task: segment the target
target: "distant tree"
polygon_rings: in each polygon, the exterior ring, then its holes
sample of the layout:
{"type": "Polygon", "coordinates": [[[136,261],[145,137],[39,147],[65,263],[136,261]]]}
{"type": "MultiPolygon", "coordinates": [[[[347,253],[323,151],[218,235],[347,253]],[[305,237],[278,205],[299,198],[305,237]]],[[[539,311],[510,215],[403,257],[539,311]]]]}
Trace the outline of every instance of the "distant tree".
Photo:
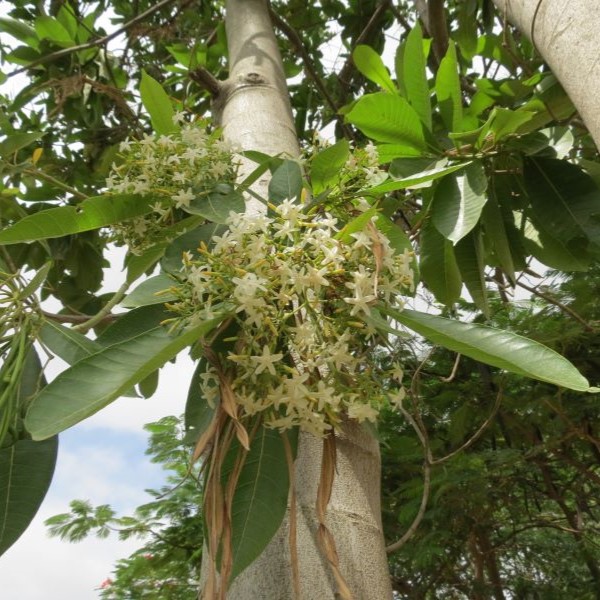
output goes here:
{"type": "Polygon", "coordinates": [[[147,451],[151,461],[160,464],[168,473],[165,486],[157,490],[148,490],[152,500],[137,508],[132,516],[118,516],[109,505],[93,507],[89,501],[76,500],[71,503],[69,513],[57,515],[47,520],[50,534],[75,543],[92,534],[101,538],[117,533],[120,539],[140,538],[144,543],[130,556],[117,562],[114,572],[101,584],[100,597],[119,600],[140,598],[174,600],[196,599],[198,593],[200,558],[202,548],[203,530],[201,515],[202,496],[200,483],[189,471],[189,446],[184,446],[182,422],[173,415],[144,426],[150,435],[147,451]]]}

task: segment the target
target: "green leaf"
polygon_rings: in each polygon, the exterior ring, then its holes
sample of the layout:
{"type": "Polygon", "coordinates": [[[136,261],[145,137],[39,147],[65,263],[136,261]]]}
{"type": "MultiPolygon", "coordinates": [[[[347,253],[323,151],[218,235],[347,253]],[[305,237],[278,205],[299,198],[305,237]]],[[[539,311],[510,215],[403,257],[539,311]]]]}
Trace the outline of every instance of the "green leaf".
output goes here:
{"type": "Polygon", "coordinates": [[[576,110],[571,100],[554,75],[548,72],[538,86],[536,86],[536,93],[534,97],[517,110],[532,113],[535,115],[521,127],[519,132],[523,134],[536,131],[548,124],[554,122],[566,121],[575,114],[576,110]]]}
{"type": "Polygon", "coordinates": [[[71,39],[76,40],[76,37],[78,29],[78,24],[77,19],[74,14],[72,8],[68,5],[63,4],[60,8],[58,12],[56,17],[58,22],[63,26],[70,35],[71,39]]]}
{"type": "Polygon", "coordinates": [[[310,167],[310,175],[313,194],[318,195],[328,187],[338,181],[341,170],[347,162],[349,156],[350,150],[349,142],[344,139],[322,150],[312,159],[310,167]]]}
{"type": "Polygon", "coordinates": [[[387,307],[379,309],[400,323],[423,336],[433,343],[495,367],[538,380],[578,391],[591,391],[589,383],[567,359],[544,345],[516,334],[477,324],[460,322],[411,310],[399,311],[387,307]]]}
{"type": "MultiPolygon", "coordinates": [[[[161,230],[159,238],[155,240],[155,245],[150,248],[139,255],[128,254],[125,261],[125,265],[127,268],[127,282],[132,283],[145,273],[162,258],[170,246],[174,243],[186,232],[196,229],[204,220],[201,216],[190,216],[179,221],[170,227],[166,227],[161,230]],[[175,242],[170,241],[175,237],[175,242]]],[[[181,256],[180,254],[178,264],[175,270],[181,268],[181,256]]],[[[214,228],[215,224],[210,226],[214,228]]]]}
{"type": "Polygon", "coordinates": [[[268,170],[274,172],[283,162],[283,160],[277,157],[272,157],[256,151],[249,151],[245,152],[242,152],[242,155],[255,162],[258,160],[259,164],[252,172],[245,177],[243,181],[237,183],[237,188],[242,192],[247,190],[268,170]]]}
{"type": "Polygon", "coordinates": [[[302,189],[302,173],[298,162],[291,160],[285,160],[274,172],[268,186],[268,196],[270,201],[275,204],[279,204],[286,199],[292,200],[300,196],[302,189]]]}
{"type": "Polygon", "coordinates": [[[215,223],[225,224],[231,211],[239,213],[245,211],[245,204],[243,196],[239,190],[228,184],[224,183],[220,183],[215,186],[214,190],[208,193],[202,191],[192,190],[199,194],[191,201],[189,206],[182,208],[187,212],[191,214],[199,215],[215,223]]]}
{"type": "Polygon", "coordinates": [[[199,254],[197,250],[202,241],[209,247],[213,237],[217,235],[222,235],[226,228],[222,224],[209,223],[195,228],[176,238],[167,248],[161,262],[161,266],[165,271],[172,272],[179,271],[182,267],[182,258],[183,252],[187,252],[191,254],[193,258],[198,258],[199,254]]]}
{"type": "Polygon", "coordinates": [[[52,267],[52,262],[49,261],[40,267],[37,271],[34,276],[21,291],[21,297],[27,297],[33,294],[42,286],[46,279],[48,274],[52,267]]]}
{"type": "Polygon", "coordinates": [[[281,435],[275,430],[259,427],[241,471],[231,507],[233,564],[231,576],[231,581],[238,575],[260,555],[278,529],[286,512],[289,488],[289,477],[284,445],[281,435]]]}
{"type": "Polygon", "coordinates": [[[394,66],[396,77],[397,86],[400,93],[403,97],[407,97],[406,89],[404,83],[404,57],[406,45],[406,41],[405,40],[397,46],[396,52],[394,58],[394,66]]]}
{"type": "Polygon", "coordinates": [[[419,173],[416,173],[405,178],[392,181],[388,180],[383,183],[368,189],[361,191],[361,195],[378,195],[397,190],[420,186],[424,183],[441,178],[449,174],[465,168],[472,163],[468,162],[460,163],[448,166],[446,158],[441,161],[435,163],[433,167],[419,173]]]}
{"type": "Polygon", "coordinates": [[[526,191],[531,201],[534,219],[552,236],[564,242],[580,237],[600,245],[600,190],[590,176],[577,166],[562,160],[552,159],[530,159],[525,162],[524,174],[526,191]]]}
{"type": "Polygon", "coordinates": [[[533,118],[533,113],[525,111],[515,111],[499,107],[495,107],[492,111],[479,136],[477,147],[481,147],[485,144],[487,136],[491,134],[495,144],[510,135],[516,134],[521,126],[529,121],[533,118]]]}
{"type": "Polygon", "coordinates": [[[483,243],[480,230],[475,228],[455,245],[455,254],[460,273],[463,281],[472,298],[474,303],[481,311],[485,317],[489,317],[489,310],[487,289],[485,281],[485,264],[483,243]]]}
{"type": "Polygon", "coordinates": [[[52,17],[48,16],[40,16],[36,18],[35,25],[35,30],[40,40],[46,39],[51,41],[62,47],[74,46],[75,42],[67,30],[59,21],[52,17]]]}
{"type": "Polygon", "coordinates": [[[531,221],[527,221],[523,232],[525,245],[529,252],[538,260],[544,264],[552,268],[564,271],[587,271],[592,260],[592,256],[586,251],[585,245],[582,240],[577,240],[572,243],[573,247],[569,244],[550,235],[537,223],[534,225],[531,221]]]}
{"type": "Polygon", "coordinates": [[[462,287],[462,281],[452,243],[440,234],[430,221],[427,221],[422,228],[420,238],[420,271],[422,279],[438,301],[450,307],[460,296],[462,287]]]}
{"type": "Polygon", "coordinates": [[[133,338],[106,348],[100,352],[80,361],[62,373],[40,392],[32,402],[25,419],[25,425],[35,441],[45,439],[85,419],[107,405],[175,356],[184,348],[210,332],[222,321],[222,317],[217,317],[174,336],[170,335],[164,327],[160,326],[133,338]]]}
{"type": "Polygon", "coordinates": [[[453,36],[456,40],[459,46],[461,53],[467,60],[471,60],[475,54],[477,49],[478,24],[477,15],[478,5],[474,2],[461,2],[457,7],[457,12],[458,28],[456,32],[453,32],[453,36]]]}
{"type": "Polygon", "coordinates": [[[169,311],[161,304],[155,304],[141,307],[130,311],[122,315],[99,335],[96,341],[103,347],[111,346],[135,338],[156,328],[166,319],[172,317],[173,313],[169,311]]]}
{"type": "Polygon", "coordinates": [[[138,389],[143,398],[148,399],[155,393],[158,386],[159,378],[159,368],[151,373],[138,384],[138,389]]]}
{"type": "Polygon", "coordinates": [[[439,108],[444,124],[449,131],[456,132],[461,131],[462,127],[462,98],[459,75],[459,70],[454,43],[451,40],[446,55],[442,60],[436,77],[435,88],[439,108]]]}
{"type": "Polygon", "coordinates": [[[353,61],[356,67],[365,77],[381,87],[382,89],[392,93],[397,93],[397,90],[385,66],[381,57],[370,47],[366,45],[357,45],[352,55],[353,61]]]}
{"type": "Polygon", "coordinates": [[[582,167],[585,171],[594,181],[600,189],[600,163],[588,159],[580,158],[576,160],[576,164],[582,167]]]}
{"type": "Polygon", "coordinates": [[[418,21],[417,22],[407,37],[403,59],[403,63],[404,84],[408,101],[418,114],[423,124],[431,131],[432,127],[431,105],[428,82],[426,72],[426,57],[423,48],[423,37],[421,28],[418,21]]]}
{"type": "Polygon", "coordinates": [[[507,276],[514,282],[515,280],[515,268],[509,239],[503,215],[497,201],[494,193],[490,193],[482,212],[482,224],[486,238],[499,265],[507,276]]]}
{"type": "Polygon", "coordinates": [[[371,207],[371,208],[362,213],[350,221],[335,235],[335,239],[340,241],[345,244],[348,244],[354,241],[351,234],[363,231],[367,225],[378,213],[377,207],[371,207]]]}
{"type": "MultiPolygon", "coordinates": [[[[396,158],[410,157],[415,158],[422,157],[425,155],[422,149],[417,149],[411,146],[400,144],[377,144],[378,155],[380,164],[385,164],[396,158]]],[[[427,156],[429,156],[428,152],[427,156]]]]}
{"type": "Polygon", "coordinates": [[[38,48],[39,42],[35,30],[28,25],[20,21],[8,18],[0,18],[0,32],[4,32],[34,48],[38,48]]]}
{"type": "Polygon", "coordinates": [[[163,256],[167,247],[167,242],[155,244],[140,254],[128,254],[125,260],[125,265],[127,269],[127,275],[126,280],[128,284],[131,284],[153,267],[163,256]]]}
{"type": "Polygon", "coordinates": [[[168,274],[162,273],[144,281],[122,300],[120,305],[126,308],[135,308],[148,305],[157,304],[162,304],[177,299],[178,295],[169,290],[176,286],[176,282],[168,274]]]}
{"type": "Polygon", "coordinates": [[[85,200],[76,206],[66,206],[53,208],[32,214],[24,218],[0,232],[0,244],[12,244],[66,236],[103,227],[150,212],[155,199],[136,195],[123,195],[118,194],[99,196],[85,200]]]}
{"type": "Polygon", "coordinates": [[[175,132],[179,129],[173,121],[174,111],[172,105],[171,100],[160,84],[143,70],[140,85],[140,94],[142,103],[150,115],[152,125],[156,133],[160,135],[167,135],[175,132]]]}
{"type": "Polygon", "coordinates": [[[466,166],[463,172],[455,176],[448,176],[439,183],[435,191],[432,209],[432,220],[437,229],[448,239],[455,243],[464,237],[475,226],[479,219],[486,200],[487,179],[482,165],[479,161],[466,166]]]}
{"type": "Polygon", "coordinates": [[[84,335],[48,319],[44,324],[39,333],[39,338],[43,345],[47,347],[52,353],[71,365],[101,350],[102,346],[98,343],[88,338],[84,335]]]}
{"type": "MultiPolygon", "coordinates": [[[[20,440],[5,448],[0,449],[0,556],[22,535],[27,528],[42,502],[51,482],[56,461],[58,442],[58,438],[54,437],[41,443],[28,440],[20,440]]],[[[25,408],[41,385],[45,384],[41,364],[36,352],[32,348],[27,355],[18,391],[18,404],[25,408]]]]}
{"type": "Polygon", "coordinates": [[[27,528],[36,514],[46,494],[52,479],[56,462],[59,437],[55,436],[41,442],[29,440],[19,440],[14,445],[0,450],[0,556],[13,545],[27,528]]]}
{"type": "Polygon", "coordinates": [[[23,148],[38,140],[46,134],[42,132],[31,132],[27,133],[17,133],[6,137],[0,144],[0,157],[5,158],[10,158],[14,153],[23,148]]]}
{"type": "Polygon", "coordinates": [[[405,99],[397,95],[380,92],[373,94],[368,94],[360,98],[346,116],[347,120],[358,127],[364,134],[378,141],[394,144],[403,144],[425,153],[428,149],[425,139],[422,125],[418,115],[405,99]]]}

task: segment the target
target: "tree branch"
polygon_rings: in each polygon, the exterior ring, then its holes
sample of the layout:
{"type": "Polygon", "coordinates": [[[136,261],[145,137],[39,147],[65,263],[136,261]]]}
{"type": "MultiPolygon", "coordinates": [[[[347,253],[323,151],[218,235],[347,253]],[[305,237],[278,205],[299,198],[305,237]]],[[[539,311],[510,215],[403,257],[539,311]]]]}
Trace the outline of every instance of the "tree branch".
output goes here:
{"type": "MultiPolygon", "coordinates": [[[[369,41],[371,35],[378,25],[381,17],[389,7],[391,0],[383,0],[379,5],[356,40],[354,46],[360,45],[369,41]]],[[[353,72],[355,68],[352,57],[352,53],[350,53],[338,76],[343,93],[343,98],[347,95],[353,76],[353,72]]]]}
{"type": "Polygon", "coordinates": [[[429,498],[431,487],[431,454],[428,441],[421,430],[419,426],[407,410],[400,404],[399,410],[411,425],[417,434],[422,444],[424,453],[424,462],[423,467],[424,477],[422,497],[418,512],[410,526],[400,539],[386,547],[386,552],[389,554],[398,550],[412,537],[419,526],[424,516],[429,498]]]}
{"type": "Polygon", "coordinates": [[[81,200],[85,200],[89,198],[89,196],[66,184],[56,179],[50,175],[38,169],[31,168],[33,169],[25,168],[22,172],[35,178],[43,180],[68,193],[81,200]]]}
{"type": "Polygon", "coordinates": [[[590,324],[571,308],[560,301],[550,294],[545,292],[540,291],[537,287],[530,286],[517,279],[516,284],[520,287],[556,306],[561,310],[572,317],[582,325],[586,331],[591,332],[595,330],[590,324]]]}
{"type": "Polygon", "coordinates": [[[110,315],[111,310],[123,299],[129,286],[128,281],[122,285],[107,303],[103,307],[98,313],[86,321],[73,327],[73,329],[79,332],[84,333],[90,329],[97,325],[110,315]]]}
{"type": "Polygon", "coordinates": [[[449,41],[446,16],[446,12],[444,6],[444,0],[428,0],[428,21],[427,26],[430,34],[433,40],[433,49],[438,62],[442,60],[446,54],[448,47],[449,41]]]}
{"type": "Polygon", "coordinates": [[[493,420],[500,406],[503,394],[502,386],[500,387],[494,405],[490,414],[475,433],[463,444],[458,448],[445,456],[438,459],[432,459],[431,464],[436,465],[441,464],[473,445],[481,436],[493,420]]]}
{"type": "Polygon", "coordinates": [[[28,71],[34,67],[77,52],[98,46],[104,45],[134,25],[142,21],[162,8],[174,2],[174,0],[160,0],[158,3],[138,15],[111,33],[96,40],[75,46],[63,49],[41,57],[18,69],[7,74],[7,79],[17,75],[28,71]]]}
{"type": "Polygon", "coordinates": [[[214,98],[218,97],[222,89],[223,85],[219,80],[212,75],[212,73],[202,66],[199,66],[194,69],[189,71],[189,77],[196,83],[204,89],[208,91],[211,95],[214,98]]]}
{"type": "MultiPolygon", "coordinates": [[[[85,323],[92,319],[92,315],[83,315],[67,314],[53,313],[45,311],[42,311],[42,315],[47,319],[60,323],[79,324],[85,323]]],[[[108,324],[116,320],[116,316],[108,313],[103,319],[102,323],[106,322],[108,324]]]]}
{"type": "Polygon", "coordinates": [[[287,37],[293,48],[299,55],[302,59],[305,71],[309,76],[331,110],[334,114],[336,119],[342,128],[346,137],[354,139],[354,133],[344,122],[342,117],[338,114],[338,107],[326,87],[323,81],[317,72],[313,62],[302,40],[296,30],[292,27],[272,9],[269,4],[269,11],[273,24],[287,37]]]}

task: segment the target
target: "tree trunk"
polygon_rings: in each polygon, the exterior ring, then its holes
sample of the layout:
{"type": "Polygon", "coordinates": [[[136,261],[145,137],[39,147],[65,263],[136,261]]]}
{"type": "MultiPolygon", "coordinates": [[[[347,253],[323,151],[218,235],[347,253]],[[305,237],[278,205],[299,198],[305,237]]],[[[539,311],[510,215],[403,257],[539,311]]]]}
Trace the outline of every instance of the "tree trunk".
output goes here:
{"type": "Polygon", "coordinates": [[[582,117],[598,147],[600,147],[600,62],[597,50],[597,36],[600,29],[600,12],[598,4],[595,0],[493,0],[501,14],[504,15],[532,40],[535,46],[561,83],[582,117]]]}
{"type": "MultiPolygon", "coordinates": [[[[241,149],[256,150],[272,155],[298,156],[299,152],[282,64],[265,0],[228,0],[226,4],[226,25],[231,73],[216,103],[225,138],[241,149]]],[[[392,597],[380,515],[380,460],[378,444],[365,430],[354,423],[348,423],[342,435],[337,436],[337,467],[334,487],[327,515],[327,525],[335,539],[342,572],[356,600],[386,600],[392,597]]],[[[325,600],[336,597],[336,586],[329,568],[318,547],[316,539],[317,522],[315,510],[316,495],[321,465],[322,441],[304,433],[300,438],[296,463],[297,517],[297,542],[301,590],[300,598],[308,600],[325,600]]],[[[232,582],[228,595],[233,600],[284,600],[294,598],[288,531],[288,517],[262,555],[232,582]]],[[[269,178],[264,177],[254,185],[255,191],[265,198],[269,178]]],[[[249,200],[246,211],[255,213],[265,209],[260,202],[249,200]]],[[[244,177],[255,166],[251,163],[242,165],[240,176],[244,177]]]]}

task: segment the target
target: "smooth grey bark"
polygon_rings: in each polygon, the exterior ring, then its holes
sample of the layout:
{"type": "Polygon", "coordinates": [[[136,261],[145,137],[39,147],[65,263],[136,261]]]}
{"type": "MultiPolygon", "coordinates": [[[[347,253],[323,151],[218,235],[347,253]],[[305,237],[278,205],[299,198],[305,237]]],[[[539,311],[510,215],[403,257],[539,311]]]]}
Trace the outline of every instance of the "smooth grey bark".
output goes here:
{"type": "Polygon", "coordinates": [[[532,40],[535,46],[561,83],[577,109],[589,130],[597,146],[600,147],[600,50],[598,42],[598,33],[600,29],[600,5],[597,0],[493,0],[500,12],[532,40]]]}
{"type": "MultiPolygon", "coordinates": [[[[230,75],[217,100],[217,107],[225,138],[242,150],[256,150],[272,155],[299,156],[299,151],[282,64],[265,0],[228,0],[226,4],[226,26],[229,51],[230,75]]],[[[354,423],[348,423],[343,433],[337,439],[337,473],[327,515],[327,525],[335,538],[342,572],[356,600],[389,600],[392,594],[381,522],[380,495],[380,459],[378,443],[365,430],[354,423]]],[[[321,465],[322,441],[307,434],[301,435],[296,463],[297,517],[297,542],[301,591],[300,598],[304,600],[326,600],[335,598],[336,587],[327,564],[317,546],[315,534],[317,527],[315,504],[321,465]]],[[[262,555],[234,580],[227,595],[232,600],[285,600],[294,598],[288,531],[288,517],[262,555]]],[[[263,178],[253,186],[261,196],[266,198],[267,178],[263,178]]],[[[261,203],[251,199],[247,202],[247,211],[254,213],[265,209],[261,203]]],[[[255,167],[254,163],[242,164],[241,179],[255,167]]]]}

